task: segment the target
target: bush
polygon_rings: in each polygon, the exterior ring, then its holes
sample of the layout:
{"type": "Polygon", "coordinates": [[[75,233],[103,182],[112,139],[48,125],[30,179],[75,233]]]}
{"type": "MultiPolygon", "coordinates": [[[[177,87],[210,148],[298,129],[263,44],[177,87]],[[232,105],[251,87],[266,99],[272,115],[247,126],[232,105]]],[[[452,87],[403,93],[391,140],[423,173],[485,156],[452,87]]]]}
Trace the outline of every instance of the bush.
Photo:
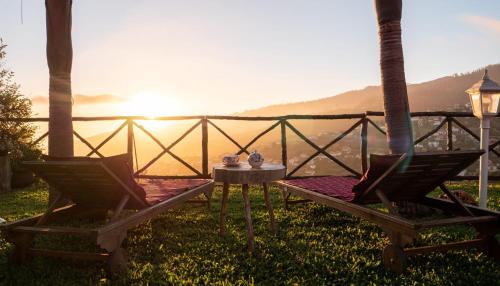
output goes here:
{"type": "Polygon", "coordinates": [[[5,45],[0,38],[0,117],[5,120],[0,120],[0,155],[9,154],[11,161],[13,170],[19,170],[21,162],[25,160],[34,160],[39,158],[41,154],[40,146],[34,144],[33,137],[36,130],[35,126],[26,122],[16,122],[11,120],[17,118],[29,118],[32,114],[32,105],[30,100],[20,93],[19,85],[14,82],[14,73],[10,70],[4,67],[4,63],[6,56],[5,45]]]}

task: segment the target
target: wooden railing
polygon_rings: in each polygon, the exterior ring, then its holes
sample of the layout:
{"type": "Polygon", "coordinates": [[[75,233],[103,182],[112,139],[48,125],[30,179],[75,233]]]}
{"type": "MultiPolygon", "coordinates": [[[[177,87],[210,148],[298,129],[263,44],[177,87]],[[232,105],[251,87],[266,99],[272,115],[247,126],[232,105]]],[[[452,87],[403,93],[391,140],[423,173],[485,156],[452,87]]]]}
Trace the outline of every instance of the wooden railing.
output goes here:
{"type": "MultiPolygon", "coordinates": [[[[264,136],[276,128],[280,128],[281,154],[281,161],[284,165],[288,164],[287,130],[289,130],[304,142],[316,151],[297,165],[287,170],[287,178],[296,177],[298,171],[318,156],[322,155],[336,164],[353,176],[360,176],[368,167],[368,131],[370,126],[379,134],[386,135],[385,129],[375,122],[381,120],[384,113],[369,111],[365,113],[332,115],[294,115],[263,117],[217,116],[174,116],[153,118],[158,121],[179,121],[194,120],[195,123],[167,146],[151,132],[136,122],[151,119],[146,117],[134,116],[92,117],[74,117],[73,122],[108,121],[124,121],[121,125],[97,145],[93,145],[76,131],[74,131],[74,136],[91,150],[85,155],[103,157],[101,149],[122,130],[126,127],[127,131],[127,153],[132,167],[136,158],[134,150],[134,133],[137,128],[154,141],[161,149],[160,153],[148,162],[136,168],[135,177],[187,178],[210,178],[209,165],[209,127],[223,136],[237,148],[236,154],[248,154],[251,146],[264,136]],[[310,139],[290,121],[295,120],[345,120],[348,119],[356,122],[321,147],[310,139]],[[221,120],[270,122],[269,126],[245,144],[241,144],[215,123],[221,120]],[[345,137],[359,128],[361,163],[360,169],[350,166],[341,159],[326,151],[345,137]],[[172,148],[198,128],[201,128],[201,169],[197,169],[173,152],[172,148]],[[166,153],[191,171],[193,175],[157,176],[144,174],[145,171],[166,153]]],[[[454,150],[453,133],[454,126],[461,129],[473,139],[479,142],[479,136],[457,119],[460,118],[474,118],[472,114],[467,112],[416,112],[411,114],[412,118],[438,117],[442,118],[439,124],[424,134],[415,139],[415,146],[437,133],[444,127],[446,128],[446,150],[454,150]]],[[[48,122],[48,118],[13,119],[19,122],[48,122]]],[[[500,158],[500,154],[495,148],[500,145],[500,140],[490,144],[489,151],[500,158]]],[[[44,133],[33,142],[38,143],[47,137],[49,133],[44,133]]],[[[473,176],[462,176],[458,179],[478,179],[473,176]]],[[[489,176],[494,180],[499,180],[500,176],[489,176]]]]}

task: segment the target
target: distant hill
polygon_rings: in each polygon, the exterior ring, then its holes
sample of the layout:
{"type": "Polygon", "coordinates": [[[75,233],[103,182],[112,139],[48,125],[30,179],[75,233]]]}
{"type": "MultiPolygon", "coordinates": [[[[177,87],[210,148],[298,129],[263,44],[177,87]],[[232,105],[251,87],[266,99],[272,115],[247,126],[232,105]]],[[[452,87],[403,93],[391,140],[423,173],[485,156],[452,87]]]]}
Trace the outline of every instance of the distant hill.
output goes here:
{"type": "MultiPolygon", "coordinates": [[[[321,99],[309,101],[275,105],[247,111],[237,114],[243,116],[267,116],[293,114],[328,114],[351,113],[360,113],[368,110],[375,111],[379,111],[383,110],[383,100],[381,86],[369,86],[363,89],[350,91],[333,96],[321,99]]],[[[463,107],[468,101],[465,91],[474,83],[481,79],[484,72],[484,68],[471,72],[472,73],[457,74],[422,83],[408,85],[409,98],[411,111],[437,111],[453,109],[457,107],[463,107]]],[[[492,79],[500,79],[500,64],[486,66],[492,79]]]]}

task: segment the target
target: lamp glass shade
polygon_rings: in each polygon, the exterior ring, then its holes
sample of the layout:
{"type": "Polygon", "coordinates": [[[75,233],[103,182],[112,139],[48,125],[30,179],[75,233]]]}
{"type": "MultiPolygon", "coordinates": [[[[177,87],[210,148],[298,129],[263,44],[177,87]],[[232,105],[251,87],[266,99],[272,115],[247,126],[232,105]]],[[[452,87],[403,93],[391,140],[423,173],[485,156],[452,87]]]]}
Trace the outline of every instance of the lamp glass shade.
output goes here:
{"type": "Polygon", "coordinates": [[[500,92],[490,92],[485,91],[481,92],[475,92],[469,94],[471,103],[473,110],[474,115],[479,118],[495,116],[498,114],[500,105],[500,92]]]}

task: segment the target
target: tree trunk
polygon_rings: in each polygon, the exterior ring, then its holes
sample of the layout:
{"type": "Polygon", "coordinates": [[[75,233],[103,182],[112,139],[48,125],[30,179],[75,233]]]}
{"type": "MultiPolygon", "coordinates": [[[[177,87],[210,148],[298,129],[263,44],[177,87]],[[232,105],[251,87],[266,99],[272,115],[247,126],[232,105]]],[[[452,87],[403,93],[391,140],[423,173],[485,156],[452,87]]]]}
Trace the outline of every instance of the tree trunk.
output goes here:
{"type": "MultiPolygon", "coordinates": [[[[47,48],[47,59],[50,75],[49,98],[49,148],[48,152],[50,156],[68,157],[72,157],[74,153],[73,144],[72,107],[71,78],[72,56],[71,27],[71,12],[72,0],[45,0],[46,10],[47,48]]],[[[55,196],[54,190],[51,189],[49,197],[49,204],[55,196]]]]}
{"type": "Polygon", "coordinates": [[[382,84],[384,99],[384,108],[388,145],[392,154],[399,154],[409,152],[413,152],[413,138],[409,107],[404,68],[404,62],[401,35],[401,26],[402,0],[375,0],[376,11],[379,28],[380,52],[380,60],[382,84]]]}
{"type": "MultiPolygon", "coordinates": [[[[402,0],[375,0],[375,4],[379,30],[380,52],[380,61],[382,85],[384,98],[384,108],[388,146],[391,154],[414,153],[413,140],[413,135],[409,107],[407,89],[404,68],[404,61],[401,36],[402,0]]],[[[395,206],[399,213],[414,216],[418,214],[418,205],[408,202],[398,202],[395,206]]]]}

